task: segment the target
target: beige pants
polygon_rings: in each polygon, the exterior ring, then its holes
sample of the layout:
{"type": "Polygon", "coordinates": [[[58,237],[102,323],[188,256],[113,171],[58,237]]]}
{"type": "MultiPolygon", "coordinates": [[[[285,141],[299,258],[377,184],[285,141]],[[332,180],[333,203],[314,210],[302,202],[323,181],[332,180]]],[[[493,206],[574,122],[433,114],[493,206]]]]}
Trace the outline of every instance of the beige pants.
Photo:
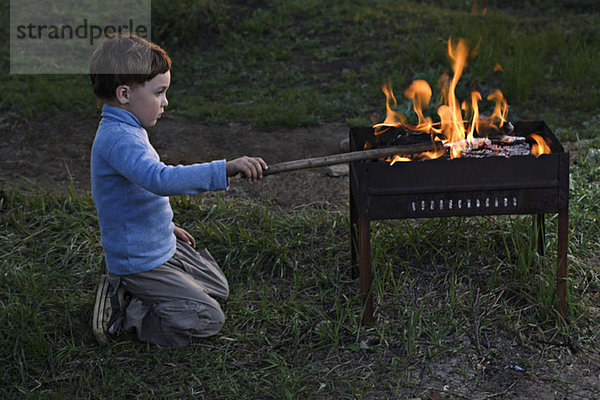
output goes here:
{"type": "Polygon", "coordinates": [[[227,280],[214,259],[206,249],[198,252],[186,243],[178,240],[176,254],[164,264],[149,271],[128,275],[119,275],[109,274],[111,286],[115,288],[121,285],[133,296],[127,308],[123,329],[127,331],[135,330],[140,340],[170,347],[183,347],[189,344],[190,337],[207,337],[219,332],[225,320],[224,313],[215,298],[227,299],[229,292],[227,280]]]}

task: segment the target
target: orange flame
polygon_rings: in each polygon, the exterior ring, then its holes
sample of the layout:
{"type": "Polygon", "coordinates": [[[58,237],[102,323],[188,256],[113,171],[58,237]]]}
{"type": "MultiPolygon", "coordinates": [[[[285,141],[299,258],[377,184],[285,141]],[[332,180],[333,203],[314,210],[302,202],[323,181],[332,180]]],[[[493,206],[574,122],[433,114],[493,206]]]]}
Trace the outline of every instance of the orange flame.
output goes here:
{"type": "Polygon", "coordinates": [[[422,153],[418,156],[420,156],[424,158],[432,159],[436,159],[441,157],[445,155],[445,153],[444,149],[440,149],[436,151],[431,151],[422,153]]]}
{"type": "Polygon", "coordinates": [[[414,158],[407,157],[397,154],[392,157],[387,158],[386,161],[390,163],[390,166],[398,162],[408,162],[413,161],[413,159],[427,158],[428,159],[434,159],[442,157],[446,154],[444,148],[433,151],[430,151],[421,153],[415,156],[413,156],[414,158]]]}
{"type": "Polygon", "coordinates": [[[471,127],[469,130],[467,137],[467,142],[472,142],[474,139],[474,132],[479,130],[479,113],[478,102],[482,100],[481,95],[478,91],[472,91],[471,94],[471,109],[473,114],[472,119],[471,127]]]}
{"type": "Polygon", "coordinates": [[[459,39],[454,43],[450,37],[447,46],[448,57],[453,71],[452,77],[447,73],[440,76],[440,84],[443,103],[436,111],[440,118],[440,123],[433,123],[432,119],[424,116],[423,109],[429,105],[432,94],[429,84],[423,80],[415,80],[404,92],[405,97],[411,100],[413,104],[413,109],[418,118],[418,125],[407,125],[407,118],[401,113],[392,109],[398,105],[390,83],[383,85],[382,89],[386,96],[386,117],[384,122],[373,125],[376,134],[384,133],[386,127],[397,127],[402,126],[413,131],[426,132],[432,135],[433,140],[439,140],[449,148],[451,158],[460,157],[462,153],[476,141],[475,133],[485,136],[489,128],[498,130],[507,122],[508,104],[501,91],[496,89],[486,99],[495,102],[495,109],[490,117],[481,117],[478,103],[483,99],[478,91],[472,91],[470,102],[460,103],[456,96],[456,89],[461,76],[470,58],[474,56],[478,49],[479,43],[474,49],[470,49],[465,40],[459,39]]]}
{"type": "Polygon", "coordinates": [[[502,127],[507,120],[506,120],[508,113],[508,107],[507,102],[500,90],[496,89],[486,98],[489,100],[495,100],[495,107],[493,112],[490,117],[492,124],[497,120],[499,121],[498,127],[502,127]]]}
{"type": "Polygon", "coordinates": [[[430,130],[433,124],[431,118],[423,116],[423,108],[426,108],[429,104],[432,94],[431,88],[427,82],[423,80],[415,80],[404,92],[405,97],[412,100],[413,104],[413,108],[418,117],[418,124],[415,128],[415,130],[428,132],[430,130]]]}
{"type": "MultiPolygon", "coordinates": [[[[449,39],[447,49],[453,72],[454,72],[447,91],[445,91],[446,97],[446,104],[447,108],[440,113],[438,109],[438,113],[442,119],[442,130],[449,142],[457,142],[465,139],[465,130],[464,123],[458,100],[456,97],[455,92],[458,82],[466,65],[469,49],[465,41],[460,38],[457,44],[452,45],[452,40],[449,39]]],[[[458,157],[460,154],[456,154],[458,157]]]]}
{"type": "Polygon", "coordinates": [[[534,156],[538,157],[543,154],[550,154],[551,150],[549,146],[544,139],[539,135],[535,134],[531,134],[530,136],[536,143],[531,146],[531,152],[534,156]]]}
{"type": "Polygon", "coordinates": [[[382,85],[382,90],[386,96],[386,118],[383,123],[373,125],[375,129],[375,135],[384,132],[377,128],[386,127],[394,127],[406,125],[407,120],[405,116],[399,112],[394,111],[392,107],[397,105],[397,101],[394,95],[393,91],[391,87],[391,83],[386,84],[382,85]]]}
{"type": "Polygon", "coordinates": [[[389,163],[390,161],[390,166],[396,163],[397,162],[408,162],[412,161],[412,159],[407,157],[405,157],[398,155],[396,155],[392,158],[387,160],[389,163]]]}

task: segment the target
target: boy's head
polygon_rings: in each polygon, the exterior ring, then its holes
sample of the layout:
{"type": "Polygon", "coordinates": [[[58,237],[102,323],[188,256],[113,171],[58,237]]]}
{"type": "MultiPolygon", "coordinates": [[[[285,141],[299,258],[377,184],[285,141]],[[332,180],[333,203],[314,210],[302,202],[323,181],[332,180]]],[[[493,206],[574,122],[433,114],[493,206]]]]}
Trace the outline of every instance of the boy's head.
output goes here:
{"type": "Polygon", "coordinates": [[[119,107],[128,111],[135,115],[144,127],[153,126],[161,115],[168,104],[166,96],[166,92],[170,84],[170,74],[171,60],[165,51],[158,46],[138,36],[126,35],[117,35],[104,40],[91,56],[90,75],[94,92],[98,98],[104,100],[111,105],[119,107]]]}
{"type": "Polygon", "coordinates": [[[142,85],[151,80],[156,76],[170,71],[171,61],[167,53],[157,45],[137,36],[129,35],[115,35],[104,40],[92,54],[90,65],[90,76],[94,93],[99,98],[106,101],[113,101],[117,99],[116,91],[119,86],[125,85],[132,88],[142,85]]]}

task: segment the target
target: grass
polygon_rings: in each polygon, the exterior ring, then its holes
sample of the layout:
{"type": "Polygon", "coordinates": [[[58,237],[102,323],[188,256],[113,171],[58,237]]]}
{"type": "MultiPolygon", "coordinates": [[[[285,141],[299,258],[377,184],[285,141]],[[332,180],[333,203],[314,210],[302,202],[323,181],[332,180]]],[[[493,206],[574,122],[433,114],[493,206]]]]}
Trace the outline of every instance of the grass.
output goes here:
{"type": "MultiPolygon", "coordinates": [[[[391,81],[399,94],[414,78],[426,78],[435,89],[439,74],[449,68],[445,53],[447,37],[464,37],[480,45],[479,52],[463,78],[464,91],[474,86],[486,91],[499,86],[505,93],[511,106],[510,119],[547,119],[563,141],[595,137],[598,130],[585,124],[597,117],[596,106],[600,101],[598,62],[600,56],[597,5],[587,0],[510,2],[491,1],[488,14],[471,13],[471,1],[451,0],[426,4],[412,0],[371,2],[360,0],[337,2],[287,0],[282,2],[264,0],[240,3],[208,0],[193,0],[182,2],[152,1],[152,37],[170,52],[174,61],[170,111],[214,125],[233,122],[250,124],[263,129],[315,125],[330,121],[367,125],[370,119],[383,120],[385,99],[379,88],[383,82],[391,81]],[[493,73],[496,62],[504,67],[504,73],[493,73]]],[[[80,115],[95,115],[95,102],[86,76],[28,76],[8,75],[8,45],[6,41],[0,48],[3,71],[0,78],[5,94],[0,102],[0,111],[25,118],[42,114],[64,116],[65,110],[80,115]]],[[[8,15],[6,11],[0,31],[8,32],[8,15]]],[[[8,12],[8,1],[4,0],[0,6],[8,12]]]]}
{"type": "MultiPolygon", "coordinates": [[[[88,328],[94,288],[103,265],[95,211],[91,198],[70,193],[58,195],[39,189],[5,189],[0,200],[1,263],[0,290],[0,361],[3,366],[0,388],[1,398],[134,398],[151,396],[155,398],[364,398],[385,397],[394,392],[403,397],[418,390],[422,377],[414,367],[440,364],[446,357],[473,351],[489,362],[505,362],[506,342],[515,338],[543,354],[528,360],[531,371],[543,366],[563,344],[591,352],[598,351],[600,314],[596,305],[600,287],[596,266],[600,256],[599,196],[600,186],[597,160],[584,158],[572,168],[568,322],[561,321],[555,313],[554,280],[556,216],[547,216],[546,256],[540,257],[530,251],[531,218],[527,216],[430,219],[421,221],[382,221],[374,223],[372,236],[377,326],[366,328],[359,325],[361,311],[357,280],[350,278],[347,213],[314,207],[287,213],[239,200],[226,202],[218,195],[173,198],[176,219],[198,239],[198,245],[209,248],[230,280],[231,296],[223,305],[228,319],[222,332],[214,338],[194,341],[190,348],[174,351],[140,343],[126,333],[104,349],[95,344],[88,328]]],[[[468,390],[492,390],[483,383],[473,384],[468,390]]]]}
{"type": "MultiPolygon", "coordinates": [[[[546,256],[540,257],[530,250],[531,221],[529,216],[435,219],[419,221],[383,221],[372,224],[376,327],[360,327],[361,308],[357,280],[350,278],[347,213],[314,206],[288,213],[240,200],[225,202],[219,195],[173,198],[176,219],[213,253],[230,280],[231,298],[222,304],[228,319],[221,334],[176,352],[144,344],[125,334],[103,349],[95,344],[88,328],[94,288],[104,267],[95,211],[91,199],[74,193],[56,194],[37,188],[4,188],[0,193],[0,398],[9,398],[343,398],[410,398],[425,393],[425,376],[434,375],[436,366],[477,361],[485,371],[467,379],[456,397],[492,396],[502,391],[490,380],[486,364],[502,370],[517,361],[532,375],[563,355],[562,348],[597,355],[600,340],[599,277],[596,267],[600,261],[600,158],[581,155],[571,170],[568,321],[561,320],[555,313],[556,216],[547,216],[546,256]]],[[[593,0],[491,1],[488,15],[470,15],[471,1],[448,0],[427,4],[417,1],[278,1],[224,2],[208,0],[173,2],[153,0],[154,39],[169,50],[175,61],[169,108],[180,115],[201,119],[208,124],[239,122],[266,129],[319,124],[330,121],[367,125],[370,116],[383,117],[384,99],[378,86],[390,79],[398,92],[414,78],[426,79],[434,86],[440,73],[448,67],[444,50],[449,35],[462,36],[481,46],[459,89],[502,87],[511,103],[511,119],[545,119],[562,140],[589,139],[588,145],[600,149],[597,105],[600,101],[598,6],[593,0]],[[502,74],[492,73],[496,61],[505,68],[502,74]]],[[[2,0],[0,32],[1,118],[66,118],[96,114],[96,105],[86,76],[16,76],[7,74],[8,59],[8,1],[2,0]]],[[[561,385],[559,375],[547,384],[561,385]]]]}

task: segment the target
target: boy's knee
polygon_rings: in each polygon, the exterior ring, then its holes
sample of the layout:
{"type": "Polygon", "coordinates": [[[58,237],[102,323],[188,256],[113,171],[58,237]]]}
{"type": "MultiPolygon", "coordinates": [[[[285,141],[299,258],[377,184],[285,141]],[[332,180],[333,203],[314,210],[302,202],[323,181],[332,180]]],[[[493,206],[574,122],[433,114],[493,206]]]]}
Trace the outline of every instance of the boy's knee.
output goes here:
{"type": "Polygon", "coordinates": [[[210,307],[209,310],[209,315],[208,319],[217,322],[221,324],[223,324],[225,320],[225,315],[221,307],[217,302],[214,307],[210,307]]]}
{"type": "Polygon", "coordinates": [[[226,317],[219,304],[215,302],[214,304],[205,304],[202,311],[198,311],[198,324],[196,328],[192,330],[193,332],[193,336],[204,337],[212,336],[218,333],[223,327],[226,317]]]}
{"type": "Polygon", "coordinates": [[[216,294],[216,296],[223,299],[227,299],[229,296],[229,286],[227,280],[224,280],[221,285],[219,293],[216,294]]]}
{"type": "Polygon", "coordinates": [[[189,333],[193,336],[205,337],[214,335],[220,331],[225,321],[225,315],[220,306],[216,301],[213,302],[199,303],[191,301],[176,301],[178,302],[163,303],[156,306],[154,311],[160,319],[163,327],[168,327],[167,330],[175,332],[185,333],[189,333]]]}

